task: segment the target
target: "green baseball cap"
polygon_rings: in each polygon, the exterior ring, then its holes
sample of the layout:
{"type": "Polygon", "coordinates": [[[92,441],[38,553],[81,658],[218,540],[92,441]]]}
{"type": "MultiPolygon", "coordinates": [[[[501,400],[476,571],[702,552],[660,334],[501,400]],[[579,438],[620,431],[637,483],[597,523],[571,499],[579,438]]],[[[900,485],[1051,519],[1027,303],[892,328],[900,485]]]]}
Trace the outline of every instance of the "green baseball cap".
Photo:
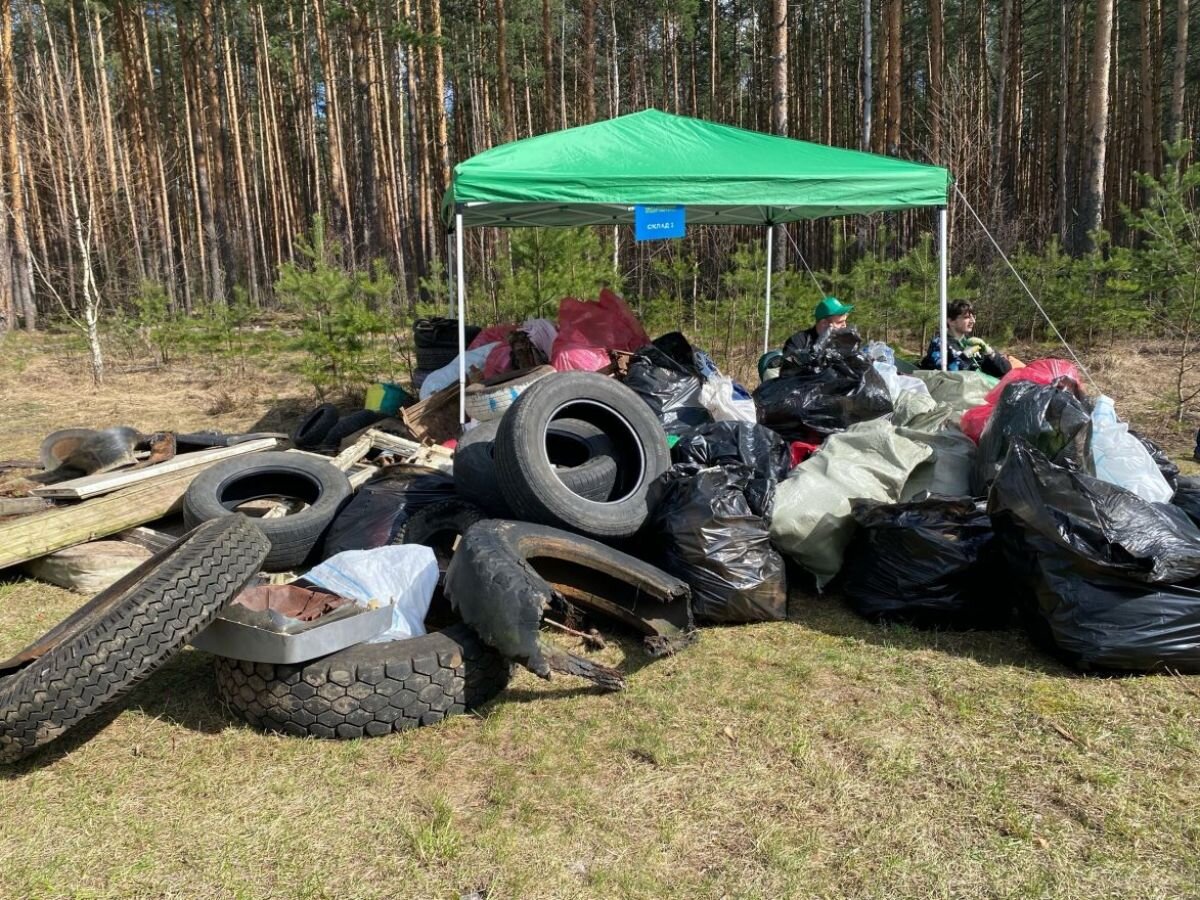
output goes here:
{"type": "Polygon", "coordinates": [[[814,310],[814,320],[817,321],[829,317],[843,315],[850,313],[854,309],[854,305],[844,304],[835,297],[830,296],[822,299],[816,306],[814,310]]]}

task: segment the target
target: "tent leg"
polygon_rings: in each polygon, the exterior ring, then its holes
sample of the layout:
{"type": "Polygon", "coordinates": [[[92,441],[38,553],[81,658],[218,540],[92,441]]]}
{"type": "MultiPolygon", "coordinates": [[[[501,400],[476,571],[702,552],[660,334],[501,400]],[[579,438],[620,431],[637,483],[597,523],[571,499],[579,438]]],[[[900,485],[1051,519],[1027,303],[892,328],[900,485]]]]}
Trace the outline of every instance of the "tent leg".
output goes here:
{"type": "Polygon", "coordinates": [[[768,225],[766,229],[766,280],[765,303],[765,312],[763,342],[763,354],[769,350],[769,342],[771,311],[772,265],[773,255],[773,225],[768,225]]]}
{"type": "Polygon", "coordinates": [[[947,327],[948,289],[948,212],[946,208],[938,209],[939,298],[940,318],[941,371],[946,371],[948,362],[947,327]]]}
{"type": "Polygon", "coordinates": [[[458,212],[455,225],[457,284],[457,309],[459,364],[459,398],[460,402],[459,423],[464,424],[466,418],[465,407],[466,367],[465,355],[466,351],[465,328],[465,294],[463,216],[458,212]]]}

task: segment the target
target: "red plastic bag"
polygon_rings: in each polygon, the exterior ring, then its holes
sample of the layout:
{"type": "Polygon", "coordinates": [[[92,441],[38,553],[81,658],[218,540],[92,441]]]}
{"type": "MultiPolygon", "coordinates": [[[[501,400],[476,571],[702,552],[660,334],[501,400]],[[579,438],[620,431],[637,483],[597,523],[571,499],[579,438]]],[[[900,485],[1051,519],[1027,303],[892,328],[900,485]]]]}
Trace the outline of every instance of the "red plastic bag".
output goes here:
{"type": "Polygon", "coordinates": [[[633,351],[650,343],[649,337],[630,308],[619,296],[607,289],[602,289],[597,303],[573,298],[563,298],[560,302],[558,317],[558,333],[553,344],[551,364],[560,371],[579,370],[594,371],[609,365],[608,350],[633,351]]]}
{"type": "Polygon", "coordinates": [[[1004,376],[996,386],[991,389],[985,397],[985,404],[966,411],[960,421],[960,429],[977,444],[991,416],[993,409],[1008,385],[1018,381],[1032,381],[1038,384],[1047,385],[1064,376],[1070,378],[1078,383],[1081,379],[1079,371],[1073,363],[1062,359],[1050,358],[1035,361],[1020,369],[1014,369],[1004,376]]]}
{"type": "Polygon", "coordinates": [[[801,441],[793,441],[789,443],[790,463],[789,468],[793,468],[798,465],[820,449],[820,444],[801,441]]]}

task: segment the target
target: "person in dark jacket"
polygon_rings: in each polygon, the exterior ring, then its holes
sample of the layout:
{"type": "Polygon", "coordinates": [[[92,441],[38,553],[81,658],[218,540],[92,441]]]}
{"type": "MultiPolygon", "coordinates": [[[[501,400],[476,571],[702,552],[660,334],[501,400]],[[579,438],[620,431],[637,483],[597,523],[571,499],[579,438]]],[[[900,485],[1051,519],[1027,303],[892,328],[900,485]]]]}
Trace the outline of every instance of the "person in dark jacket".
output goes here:
{"type": "MultiPolygon", "coordinates": [[[[969,371],[982,370],[988,374],[1001,377],[1011,369],[1011,364],[1005,356],[994,351],[987,343],[972,334],[976,319],[973,305],[966,301],[956,301],[949,305],[947,312],[947,345],[946,370],[951,371],[969,371]]],[[[930,370],[942,369],[942,349],[940,335],[935,335],[931,341],[926,354],[918,368],[930,370]]]]}
{"type": "Polygon", "coordinates": [[[810,347],[829,331],[846,327],[848,314],[854,309],[853,305],[843,303],[835,297],[825,297],[814,308],[814,324],[807,329],[794,333],[783,346],[783,355],[786,356],[810,347]]]}

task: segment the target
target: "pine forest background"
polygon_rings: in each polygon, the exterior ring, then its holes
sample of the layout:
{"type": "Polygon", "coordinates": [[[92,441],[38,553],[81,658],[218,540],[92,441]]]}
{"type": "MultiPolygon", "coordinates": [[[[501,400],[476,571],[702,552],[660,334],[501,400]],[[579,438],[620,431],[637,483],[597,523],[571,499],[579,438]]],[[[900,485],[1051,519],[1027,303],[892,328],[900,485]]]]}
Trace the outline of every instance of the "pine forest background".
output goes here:
{"type": "MultiPolygon", "coordinates": [[[[792,137],[947,165],[960,189],[1070,338],[1089,343],[1163,328],[1192,335],[1199,280],[1191,137],[1198,123],[1196,17],[1187,0],[456,0],[105,2],[0,0],[0,330],[72,323],[84,334],[115,327],[150,329],[166,355],[171,322],[218,319],[224,329],[285,309],[338,322],[345,333],[400,333],[417,313],[445,309],[447,239],[438,215],[452,165],[499,143],[651,107],[792,137]]],[[[552,310],[563,293],[592,296],[605,281],[623,290],[653,330],[683,327],[722,353],[758,343],[765,261],[762,230],[694,228],[685,240],[636,245],[629,228],[468,232],[471,320],[485,322],[552,310]]],[[[819,288],[857,303],[859,325],[881,338],[923,343],[936,319],[936,260],[930,238],[933,211],[798,223],[777,232],[775,344],[806,320],[819,288]]],[[[1044,338],[1042,321],[956,192],[951,201],[952,295],[981,301],[981,325],[994,337],[1044,338]]]]}

